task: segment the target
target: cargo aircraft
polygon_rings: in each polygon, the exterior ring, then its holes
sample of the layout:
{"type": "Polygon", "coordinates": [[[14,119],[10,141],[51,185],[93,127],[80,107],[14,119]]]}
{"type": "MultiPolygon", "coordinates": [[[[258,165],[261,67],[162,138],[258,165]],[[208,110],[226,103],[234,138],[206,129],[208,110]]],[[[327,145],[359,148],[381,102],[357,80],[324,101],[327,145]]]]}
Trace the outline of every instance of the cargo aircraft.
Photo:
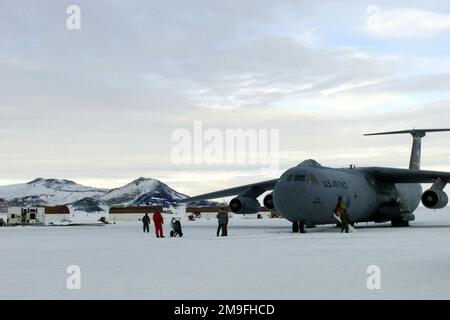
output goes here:
{"type": "Polygon", "coordinates": [[[370,222],[386,222],[390,221],[393,227],[406,227],[415,219],[414,212],[421,202],[427,209],[442,209],[448,204],[448,197],[444,190],[446,185],[450,180],[450,172],[420,170],[422,138],[428,133],[450,131],[450,129],[415,129],[410,130],[366,134],[366,136],[401,134],[411,134],[413,138],[409,169],[382,167],[366,167],[334,168],[324,167],[314,160],[305,160],[295,167],[289,169],[282,174],[280,178],[241,186],[187,198],[178,202],[188,203],[201,200],[235,196],[229,203],[230,210],[236,214],[250,214],[259,212],[261,206],[257,198],[267,191],[273,191],[264,197],[263,204],[267,209],[275,209],[285,218],[293,223],[293,231],[305,233],[308,226],[331,224],[336,223],[335,211],[339,196],[348,204],[348,215],[351,223],[370,222]],[[432,183],[431,188],[423,192],[421,183],[432,183]]]}

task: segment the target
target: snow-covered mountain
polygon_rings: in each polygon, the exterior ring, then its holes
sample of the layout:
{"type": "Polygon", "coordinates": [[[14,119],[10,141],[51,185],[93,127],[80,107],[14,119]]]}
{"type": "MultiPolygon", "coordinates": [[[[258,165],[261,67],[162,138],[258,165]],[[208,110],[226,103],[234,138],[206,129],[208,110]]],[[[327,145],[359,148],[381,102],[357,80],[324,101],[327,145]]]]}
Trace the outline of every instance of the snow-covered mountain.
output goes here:
{"type": "Polygon", "coordinates": [[[176,201],[187,197],[187,196],[176,191],[160,181],[159,180],[146,178],[141,177],[122,187],[110,190],[110,191],[98,198],[111,206],[132,206],[155,205],[160,205],[164,207],[173,206],[176,201]]]}
{"type": "Polygon", "coordinates": [[[74,211],[85,211],[89,212],[100,211],[108,206],[133,206],[160,205],[164,207],[174,206],[176,201],[187,197],[187,196],[174,190],[159,180],[141,177],[121,187],[110,190],[84,186],[69,180],[49,179],[39,178],[27,183],[3,186],[0,186],[0,198],[3,206],[22,206],[69,205],[74,211]]]}
{"type": "Polygon", "coordinates": [[[73,203],[84,198],[96,198],[106,193],[109,190],[83,186],[72,181],[68,180],[38,178],[28,183],[0,186],[0,197],[11,206],[42,205],[56,205],[73,203]]]}

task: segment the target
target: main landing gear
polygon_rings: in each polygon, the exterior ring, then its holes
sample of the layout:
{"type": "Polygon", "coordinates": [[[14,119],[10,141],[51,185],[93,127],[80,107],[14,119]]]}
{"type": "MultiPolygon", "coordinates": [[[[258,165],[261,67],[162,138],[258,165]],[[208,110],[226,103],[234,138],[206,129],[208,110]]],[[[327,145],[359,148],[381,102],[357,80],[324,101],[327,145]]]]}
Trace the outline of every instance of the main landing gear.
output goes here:
{"type": "Polygon", "coordinates": [[[391,226],[394,227],[409,227],[409,221],[406,221],[400,218],[399,219],[395,219],[391,220],[391,226]]]}
{"type": "Polygon", "coordinates": [[[298,232],[302,233],[306,233],[306,223],[303,221],[296,221],[292,223],[292,229],[293,233],[298,233],[298,232]]]}

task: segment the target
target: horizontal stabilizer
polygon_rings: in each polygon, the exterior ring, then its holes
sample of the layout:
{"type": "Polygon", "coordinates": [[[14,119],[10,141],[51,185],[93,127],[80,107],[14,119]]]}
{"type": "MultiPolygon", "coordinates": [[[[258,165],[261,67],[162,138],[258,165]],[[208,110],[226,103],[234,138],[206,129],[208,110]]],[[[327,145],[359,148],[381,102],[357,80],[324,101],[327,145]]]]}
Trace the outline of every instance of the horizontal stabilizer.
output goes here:
{"type": "Polygon", "coordinates": [[[417,129],[397,131],[383,132],[366,134],[363,136],[375,136],[384,135],[407,134],[411,134],[413,138],[413,144],[411,153],[410,162],[409,168],[413,170],[419,170],[421,161],[421,139],[426,136],[427,133],[440,132],[449,132],[450,129],[446,128],[447,129],[417,129]]]}
{"type": "Polygon", "coordinates": [[[410,134],[414,136],[417,135],[429,133],[434,132],[446,132],[450,131],[450,129],[413,129],[411,130],[394,131],[388,132],[384,132],[374,133],[364,134],[364,136],[386,135],[401,134],[410,134]]]}

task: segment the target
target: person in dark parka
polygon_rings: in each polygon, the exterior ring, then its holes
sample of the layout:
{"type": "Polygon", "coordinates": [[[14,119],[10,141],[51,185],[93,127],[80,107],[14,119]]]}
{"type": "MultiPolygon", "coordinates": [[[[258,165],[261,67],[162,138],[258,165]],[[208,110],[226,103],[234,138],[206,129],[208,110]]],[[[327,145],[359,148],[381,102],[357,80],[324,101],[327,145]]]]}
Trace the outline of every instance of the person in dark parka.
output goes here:
{"type": "Polygon", "coordinates": [[[217,237],[219,236],[221,230],[221,236],[227,236],[228,215],[228,212],[224,210],[221,210],[217,215],[218,222],[217,237]]]}
{"type": "Polygon", "coordinates": [[[346,232],[344,233],[349,233],[349,224],[350,224],[347,210],[348,208],[347,204],[343,201],[342,197],[339,197],[337,206],[335,210],[336,215],[341,219],[341,233],[346,232]]]}
{"type": "Polygon", "coordinates": [[[143,231],[145,234],[145,232],[149,233],[150,217],[149,218],[148,213],[145,213],[145,215],[142,219],[143,225],[143,231]]]}

